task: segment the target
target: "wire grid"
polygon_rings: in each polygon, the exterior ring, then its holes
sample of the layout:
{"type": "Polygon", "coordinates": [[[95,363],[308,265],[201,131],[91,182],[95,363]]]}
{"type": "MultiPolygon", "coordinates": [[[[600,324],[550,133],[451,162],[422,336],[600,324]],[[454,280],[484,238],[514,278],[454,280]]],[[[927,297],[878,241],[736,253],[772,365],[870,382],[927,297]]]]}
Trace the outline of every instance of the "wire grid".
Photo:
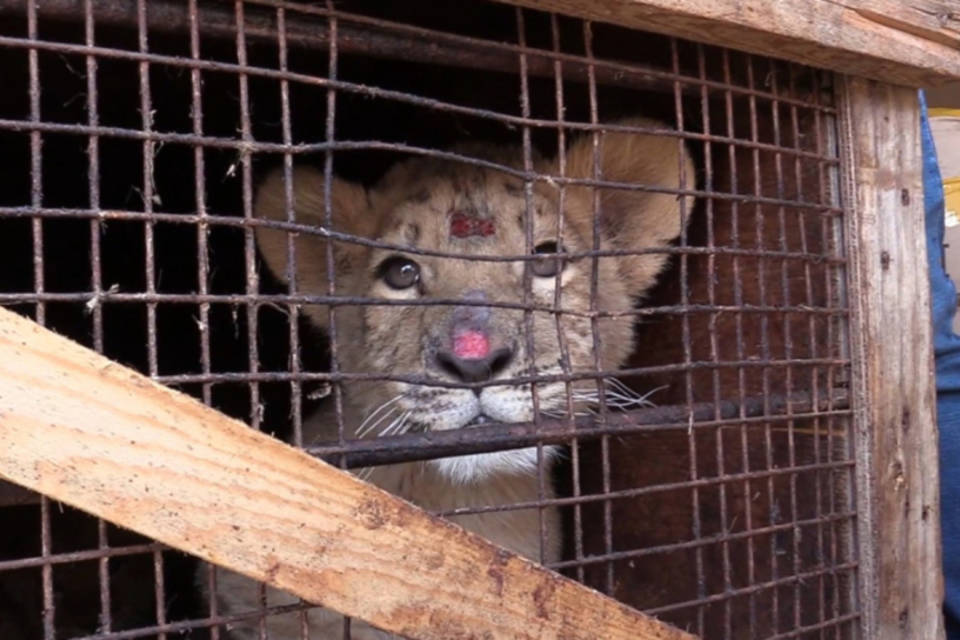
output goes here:
{"type": "MultiPolygon", "coordinates": [[[[536,501],[466,506],[442,512],[447,517],[546,508],[562,509],[564,554],[553,568],[707,638],[845,638],[855,634],[858,619],[851,446],[845,341],[847,315],[834,105],[828,73],[664,37],[642,34],[560,16],[477,2],[458,15],[425,6],[375,10],[362,5],[315,6],[274,0],[125,2],[0,0],[0,63],[12,79],[0,112],[0,134],[10,146],[0,210],[5,252],[0,302],[151,376],[348,469],[526,447],[537,449],[540,489],[536,501]],[[646,251],[672,255],[671,266],[639,308],[614,313],[598,306],[599,258],[638,253],[604,247],[595,223],[591,250],[565,254],[591,263],[591,336],[598,354],[600,321],[630,315],[638,321],[638,354],[624,369],[572,372],[567,354],[561,375],[516,375],[506,382],[528,385],[536,409],[538,382],[565,382],[568,415],[512,425],[352,439],[344,419],[344,384],[386,379],[447,389],[496,385],[437,380],[420,372],[353,372],[340,369],[336,307],[470,305],[461,298],[396,301],[342,293],[331,274],[325,291],[300,291],[293,276],[281,287],[258,265],[255,228],[266,227],[325,238],[327,273],[335,273],[334,245],[351,244],[427,257],[529,263],[534,250],[530,206],[534,187],[547,182],[560,191],[581,185],[677,194],[681,216],[691,221],[674,245],[646,251]],[[522,179],[527,207],[522,255],[471,256],[400,246],[335,230],[330,184],[342,172],[369,182],[406,154],[487,168],[522,179]],[[678,189],[603,181],[597,152],[591,179],[565,175],[563,156],[571,140],[623,129],[669,137],[693,150],[697,175],[680,175],[678,189]],[[587,379],[603,385],[615,376],[659,405],[621,413],[600,392],[593,416],[573,416],[572,383],[587,379]],[[303,161],[321,167],[326,185],[322,229],[294,218],[293,167],[303,161]],[[256,219],[253,204],[261,168],[282,166],[288,220],[256,219]],[[465,134],[521,146],[522,167],[500,165],[450,146],[465,134]],[[322,402],[333,403],[338,437],[329,443],[304,442],[303,421],[322,402]],[[327,340],[296,317],[316,305],[328,306],[327,340]],[[561,157],[556,176],[533,171],[536,150],[561,157]],[[624,127],[617,118],[641,113],[659,118],[665,125],[624,127]],[[546,462],[545,446],[564,445],[565,459],[552,471],[546,462]]],[[[4,507],[22,535],[0,558],[0,603],[5,637],[164,638],[183,633],[224,637],[231,625],[250,625],[264,638],[270,616],[309,609],[306,605],[267,606],[265,591],[258,610],[225,613],[193,586],[199,580],[215,593],[218,573],[102,521],[95,521],[38,497],[38,504],[4,507]]],[[[529,267],[523,301],[482,305],[523,311],[528,355],[532,354],[533,313],[569,314],[558,289],[552,306],[531,304],[529,267]]],[[[296,243],[288,239],[288,276],[295,275],[296,243]]],[[[540,554],[552,534],[540,516],[540,554]]]]}

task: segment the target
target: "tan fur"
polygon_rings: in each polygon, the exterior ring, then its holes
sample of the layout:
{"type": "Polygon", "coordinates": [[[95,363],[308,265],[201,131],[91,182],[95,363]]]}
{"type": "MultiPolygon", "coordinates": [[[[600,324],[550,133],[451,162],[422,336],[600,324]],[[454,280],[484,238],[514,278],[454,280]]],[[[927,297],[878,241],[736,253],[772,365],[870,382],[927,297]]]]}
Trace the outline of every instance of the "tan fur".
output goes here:
{"type": "MultiPolygon", "coordinates": [[[[371,191],[333,177],[331,198],[333,230],[404,246],[469,255],[525,255],[524,213],[527,209],[523,180],[499,171],[420,157],[396,165],[371,191]],[[491,221],[496,232],[492,236],[451,237],[449,219],[456,210],[491,221]]],[[[429,510],[511,504],[554,496],[549,477],[541,487],[534,453],[527,450],[378,468],[367,472],[370,481],[429,510]]],[[[354,306],[336,307],[337,348],[342,371],[425,376],[451,381],[433,358],[445,342],[457,306],[354,306]]],[[[402,300],[433,298],[455,299],[481,294],[489,302],[523,303],[524,266],[521,261],[483,262],[407,254],[421,266],[421,287],[393,290],[375,276],[378,263],[402,252],[334,242],[336,294],[402,300]]],[[[470,390],[386,382],[353,382],[344,386],[345,423],[351,435],[377,409],[409,413],[403,430],[443,430],[463,427],[480,410],[497,421],[514,422],[533,419],[530,385],[486,386],[478,397],[470,390]]],[[[680,199],[676,195],[606,188],[599,195],[601,248],[641,250],[665,246],[681,233],[680,199]]],[[[677,189],[682,172],[688,187],[694,182],[693,165],[677,139],[611,132],[597,136],[600,179],[677,189]]],[[[496,378],[564,373],[555,314],[533,313],[533,358],[527,351],[524,311],[486,306],[492,346],[512,348],[514,359],[496,378]]],[[[548,562],[559,560],[560,526],[556,509],[528,509],[458,517],[455,521],[512,551],[548,562]],[[544,550],[540,548],[540,517],[549,536],[544,550]]],[[[572,372],[621,367],[633,348],[633,318],[599,318],[597,353],[588,315],[563,315],[560,321],[572,372]]],[[[625,312],[649,289],[668,258],[663,253],[599,258],[596,309],[625,312]]],[[[593,249],[594,188],[571,185],[564,190],[562,245],[568,253],[593,249]]],[[[296,235],[296,281],[300,292],[327,293],[326,240],[317,234],[296,235]]],[[[558,240],[560,190],[554,181],[536,181],[528,210],[533,214],[533,245],[558,240]]],[[[294,171],[293,194],[296,222],[324,226],[324,176],[301,166],[294,171]]],[[[560,275],[562,309],[585,314],[590,311],[591,259],[570,260],[560,275]]],[[[222,613],[257,609],[260,593],[252,581],[224,572],[217,592],[222,613]]],[[[266,178],[257,195],[256,216],[281,221],[288,220],[283,173],[278,171],[266,178]]],[[[271,272],[287,278],[288,235],[282,230],[259,228],[256,241],[271,272]]],[[[594,140],[592,135],[577,140],[567,152],[566,176],[594,179],[594,140]]],[[[330,407],[305,422],[304,435],[307,442],[335,438],[336,422],[330,407]]],[[[547,381],[536,386],[541,411],[566,411],[566,384],[547,381]]],[[[310,638],[340,637],[340,616],[321,610],[310,612],[310,638]]],[[[519,149],[470,148],[461,152],[512,167],[523,167],[519,149]]],[[[299,638],[298,615],[270,617],[266,626],[273,639],[299,638]]],[[[533,278],[531,301],[539,305],[554,305],[555,278],[533,278]]],[[[318,327],[328,328],[328,308],[309,305],[304,311],[318,327]]],[[[390,637],[357,622],[353,630],[355,639],[390,637]]],[[[556,160],[535,160],[539,173],[560,175],[556,160]]],[[[256,627],[234,630],[232,638],[255,638],[256,627]]],[[[282,594],[269,590],[270,604],[291,601],[282,594]]],[[[574,382],[574,388],[596,389],[594,380],[574,382]]],[[[626,124],[650,126],[651,122],[635,119],[626,124]]]]}

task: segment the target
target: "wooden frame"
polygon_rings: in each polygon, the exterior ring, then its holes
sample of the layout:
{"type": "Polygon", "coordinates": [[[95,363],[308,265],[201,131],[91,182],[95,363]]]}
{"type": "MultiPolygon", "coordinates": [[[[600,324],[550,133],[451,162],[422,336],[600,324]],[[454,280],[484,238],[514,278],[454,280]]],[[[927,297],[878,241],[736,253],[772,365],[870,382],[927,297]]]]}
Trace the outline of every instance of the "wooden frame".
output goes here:
{"type": "MultiPolygon", "coordinates": [[[[420,638],[454,638],[489,630],[493,637],[691,638],[600,595],[502,551],[399,500],[0,309],[0,476],[212,561],[393,631],[420,638]],[[389,550],[392,561],[373,567],[363,549],[389,550]],[[445,579],[475,594],[469,601],[439,587],[445,579]],[[302,525],[294,537],[278,537],[291,519],[302,525]],[[431,606],[407,607],[426,592],[432,595],[431,606]],[[398,589],[407,596],[384,598],[398,589]]],[[[851,285],[850,356],[854,363],[850,394],[855,411],[856,482],[858,583],[850,589],[859,602],[861,637],[872,639],[942,638],[937,447],[917,103],[914,90],[893,86],[933,84],[960,77],[960,16],[953,2],[918,0],[907,5],[891,0],[510,0],[518,4],[775,56],[876,80],[845,76],[840,83],[841,194],[847,211],[845,233],[851,285]]]]}
{"type": "Polygon", "coordinates": [[[851,356],[853,364],[852,404],[855,414],[860,580],[859,590],[863,638],[882,640],[943,637],[942,598],[937,431],[920,138],[919,108],[916,91],[862,79],[846,78],[841,85],[841,134],[849,264],[848,279],[855,294],[851,299],[851,356]]]}

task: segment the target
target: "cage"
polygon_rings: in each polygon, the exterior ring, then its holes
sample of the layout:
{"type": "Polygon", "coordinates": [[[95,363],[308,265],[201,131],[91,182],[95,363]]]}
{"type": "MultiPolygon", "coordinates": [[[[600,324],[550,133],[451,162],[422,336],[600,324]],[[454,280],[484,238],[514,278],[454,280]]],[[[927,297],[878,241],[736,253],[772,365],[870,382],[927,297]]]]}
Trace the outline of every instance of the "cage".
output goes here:
{"type": "Polygon", "coordinates": [[[0,133],[4,179],[0,184],[0,303],[7,308],[0,333],[0,475],[13,482],[0,486],[0,638],[236,638],[941,638],[938,501],[917,107],[908,88],[960,73],[949,13],[832,2],[774,8],[647,2],[310,3],[281,0],[0,0],[0,133]],[[310,461],[303,451],[355,476],[310,461]]]}

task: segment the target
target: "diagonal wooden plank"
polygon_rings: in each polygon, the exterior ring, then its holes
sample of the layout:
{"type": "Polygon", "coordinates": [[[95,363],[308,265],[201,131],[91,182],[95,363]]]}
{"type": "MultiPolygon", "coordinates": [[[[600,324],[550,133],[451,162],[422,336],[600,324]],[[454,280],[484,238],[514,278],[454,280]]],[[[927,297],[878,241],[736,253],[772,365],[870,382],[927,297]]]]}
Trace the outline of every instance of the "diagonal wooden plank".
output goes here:
{"type": "Polygon", "coordinates": [[[693,637],[497,547],[464,530],[196,402],[6,310],[0,309],[0,476],[195,555],[391,631],[413,638],[453,640],[457,638],[689,640],[693,637]]]}

